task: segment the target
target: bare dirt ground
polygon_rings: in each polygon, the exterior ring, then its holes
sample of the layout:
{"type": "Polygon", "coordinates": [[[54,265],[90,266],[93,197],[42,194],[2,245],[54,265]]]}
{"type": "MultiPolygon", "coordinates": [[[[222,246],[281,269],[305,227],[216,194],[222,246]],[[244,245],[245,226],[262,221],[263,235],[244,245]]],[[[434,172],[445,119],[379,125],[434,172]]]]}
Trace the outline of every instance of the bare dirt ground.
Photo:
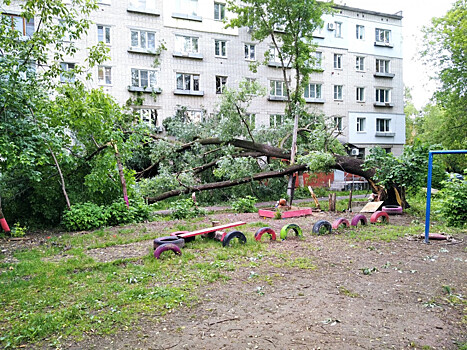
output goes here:
{"type": "MultiPolygon", "coordinates": [[[[294,257],[307,257],[312,259],[317,269],[279,268],[263,262],[257,267],[239,267],[236,271],[228,272],[230,281],[218,282],[204,287],[198,291],[199,303],[191,307],[182,307],[163,316],[158,314],[142,316],[132,327],[117,330],[115,334],[104,337],[85,335],[82,341],[66,340],[61,347],[70,349],[459,349],[457,344],[467,342],[467,308],[457,298],[448,296],[444,286],[449,286],[454,294],[465,300],[467,293],[467,245],[462,234],[456,242],[434,241],[428,246],[421,240],[402,238],[391,242],[351,240],[338,235],[310,236],[312,225],[319,219],[332,220],[340,215],[351,219],[351,214],[314,213],[313,217],[281,220],[264,219],[277,233],[285,223],[295,222],[303,228],[305,238],[300,240],[290,237],[284,241],[262,241],[269,249],[292,253],[294,257]]],[[[146,255],[152,243],[144,241],[130,245],[91,250],[87,253],[100,262],[146,255]]],[[[217,213],[205,218],[206,225],[210,225],[211,220],[256,222],[261,220],[257,214],[233,214],[217,213]]],[[[156,232],[173,224],[173,222],[147,223],[147,230],[156,232]]],[[[404,216],[391,216],[391,224],[409,225],[413,218],[404,216]]]]}

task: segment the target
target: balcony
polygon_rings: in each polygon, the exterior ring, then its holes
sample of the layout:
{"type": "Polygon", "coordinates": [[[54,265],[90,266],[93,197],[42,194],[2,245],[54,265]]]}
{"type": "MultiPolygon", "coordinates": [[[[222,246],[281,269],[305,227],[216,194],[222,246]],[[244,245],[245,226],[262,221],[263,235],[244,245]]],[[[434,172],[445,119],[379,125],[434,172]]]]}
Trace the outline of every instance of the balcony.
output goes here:
{"type": "Polygon", "coordinates": [[[374,77],[381,78],[389,78],[391,79],[395,77],[395,74],[393,73],[387,73],[375,72],[374,75],[374,77]]]}
{"type": "Polygon", "coordinates": [[[152,9],[140,8],[129,5],[127,8],[127,10],[128,12],[144,14],[152,15],[156,16],[160,16],[160,10],[156,9],[152,9]]]}
{"type": "Polygon", "coordinates": [[[394,107],[394,104],[390,102],[374,102],[374,107],[386,107],[390,108],[394,107]]]}
{"type": "Polygon", "coordinates": [[[173,91],[174,95],[181,95],[196,96],[200,97],[204,96],[204,91],[190,90],[186,90],[176,89],[173,91]]]}
{"type": "Polygon", "coordinates": [[[190,14],[176,13],[172,13],[172,18],[188,20],[200,22],[202,22],[202,17],[196,15],[190,14]]]}
{"type": "Polygon", "coordinates": [[[131,85],[127,87],[127,88],[129,92],[137,92],[150,93],[154,93],[159,94],[163,91],[162,90],[161,88],[151,87],[145,87],[131,86],[131,85]]]}
{"type": "Polygon", "coordinates": [[[187,58],[201,60],[203,59],[203,55],[199,53],[183,52],[174,51],[172,54],[173,57],[182,58],[187,58]]]}

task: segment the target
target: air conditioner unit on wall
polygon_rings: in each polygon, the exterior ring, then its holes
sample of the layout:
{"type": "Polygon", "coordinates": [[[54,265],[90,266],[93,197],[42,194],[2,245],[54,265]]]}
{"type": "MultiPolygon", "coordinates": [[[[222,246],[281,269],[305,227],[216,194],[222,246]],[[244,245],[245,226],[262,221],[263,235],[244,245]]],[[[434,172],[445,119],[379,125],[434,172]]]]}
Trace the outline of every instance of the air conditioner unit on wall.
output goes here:
{"type": "Polygon", "coordinates": [[[335,23],[331,22],[332,23],[328,23],[328,30],[335,30],[335,23]]]}
{"type": "Polygon", "coordinates": [[[359,154],[359,149],[355,148],[351,149],[351,155],[354,156],[358,156],[359,154]]]}

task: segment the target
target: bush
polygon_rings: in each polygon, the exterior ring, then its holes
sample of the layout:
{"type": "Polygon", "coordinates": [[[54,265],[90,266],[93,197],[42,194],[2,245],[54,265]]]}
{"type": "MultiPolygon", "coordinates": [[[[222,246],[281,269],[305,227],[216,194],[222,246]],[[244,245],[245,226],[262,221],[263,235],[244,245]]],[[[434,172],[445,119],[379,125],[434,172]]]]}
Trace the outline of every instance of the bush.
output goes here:
{"type": "Polygon", "coordinates": [[[439,208],[440,214],[444,220],[445,219],[448,226],[452,226],[461,227],[467,224],[467,182],[455,179],[450,181],[443,181],[444,188],[440,192],[440,203],[439,208]]]}
{"type": "Polygon", "coordinates": [[[96,205],[96,204],[87,202],[87,203],[78,204],[72,205],[70,210],[64,212],[62,219],[62,224],[67,231],[87,230],[99,227],[106,225],[108,218],[108,214],[103,206],[96,205]]]}
{"type": "Polygon", "coordinates": [[[257,212],[257,207],[256,209],[255,204],[257,200],[255,197],[250,196],[246,196],[246,197],[236,199],[232,204],[232,208],[235,212],[240,213],[252,213],[257,212]]]}
{"type": "Polygon", "coordinates": [[[206,214],[205,210],[201,209],[197,207],[192,199],[188,198],[189,199],[181,199],[176,201],[170,206],[171,214],[171,218],[176,219],[187,219],[205,215],[206,214]]]}
{"type": "Polygon", "coordinates": [[[148,220],[150,216],[150,207],[142,203],[136,203],[130,199],[130,208],[128,209],[124,200],[113,202],[106,210],[108,218],[107,225],[115,226],[115,225],[131,223],[136,222],[140,222],[148,220]]]}

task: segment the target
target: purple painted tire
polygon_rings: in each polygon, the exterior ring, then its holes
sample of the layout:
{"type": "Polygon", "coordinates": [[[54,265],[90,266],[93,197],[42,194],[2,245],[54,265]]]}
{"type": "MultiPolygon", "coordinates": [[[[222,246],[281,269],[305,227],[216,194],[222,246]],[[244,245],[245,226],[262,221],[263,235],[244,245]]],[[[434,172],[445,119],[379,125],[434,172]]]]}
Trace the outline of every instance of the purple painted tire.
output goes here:
{"type": "Polygon", "coordinates": [[[184,239],[174,235],[175,236],[167,236],[161,237],[154,239],[153,243],[154,247],[154,250],[161,245],[170,243],[175,245],[179,247],[179,248],[183,248],[185,244],[185,240],[184,239]]]}
{"type": "Polygon", "coordinates": [[[246,243],[246,238],[244,234],[242,232],[238,231],[233,231],[228,233],[227,233],[222,240],[222,244],[224,248],[225,247],[229,245],[231,240],[235,238],[239,238],[238,239],[242,244],[246,243]]]}
{"type": "Polygon", "coordinates": [[[351,221],[351,226],[358,226],[358,225],[360,221],[361,225],[367,225],[367,218],[362,214],[358,214],[354,216],[351,221]]]}
{"type": "Polygon", "coordinates": [[[262,236],[266,233],[269,234],[270,238],[275,241],[276,239],[276,234],[274,230],[272,228],[268,227],[264,227],[257,230],[254,236],[256,241],[261,241],[262,236]]]}
{"type": "Polygon", "coordinates": [[[156,259],[160,259],[161,252],[162,253],[166,251],[169,250],[173,251],[176,255],[182,255],[181,251],[179,247],[171,243],[168,243],[158,246],[154,252],[154,256],[156,259]]]}
{"type": "Polygon", "coordinates": [[[344,218],[338,218],[332,223],[332,227],[333,229],[337,229],[342,225],[343,225],[347,228],[351,227],[350,226],[350,224],[348,220],[344,218]]]}
{"type": "Polygon", "coordinates": [[[376,211],[371,215],[370,220],[371,223],[376,223],[380,222],[385,223],[389,223],[389,217],[387,213],[382,211],[376,211]]]}
{"type": "Polygon", "coordinates": [[[403,210],[401,206],[393,205],[382,206],[382,211],[387,213],[390,215],[402,214],[403,210]]]}

